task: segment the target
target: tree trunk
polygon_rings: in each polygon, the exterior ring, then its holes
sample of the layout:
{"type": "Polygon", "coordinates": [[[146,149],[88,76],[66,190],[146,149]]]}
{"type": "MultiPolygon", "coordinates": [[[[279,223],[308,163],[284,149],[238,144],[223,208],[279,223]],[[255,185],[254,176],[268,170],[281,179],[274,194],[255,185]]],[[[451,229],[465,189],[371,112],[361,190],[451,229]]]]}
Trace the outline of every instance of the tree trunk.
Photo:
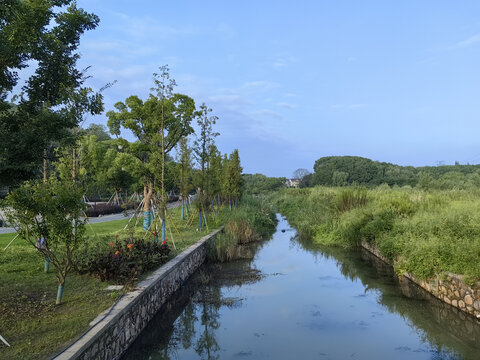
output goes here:
{"type": "Polygon", "coordinates": [[[59,283],[57,291],[57,295],[56,302],[57,305],[61,304],[63,296],[65,280],[65,277],[63,276],[61,276],[60,280],[59,278],[59,283]]]}
{"type": "Polygon", "coordinates": [[[72,177],[74,183],[76,180],[76,151],[75,147],[73,147],[72,156],[72,177]]]}
{"type": "Polygon", "coordinates": [[[44,149],[43,160],[43,182],[46,183],[47,181],[47,149],[44,149]]]}
{"type": "Polygon", "coordinates": [[[143,208],[144,212],[144,223],[143,221],[144,230],[149,230],[151,225],[151,217],[150,204],[153,193],[153,189],[150,184],[146,184],[145,186],[144,184],[144,204],[143,208]]]}

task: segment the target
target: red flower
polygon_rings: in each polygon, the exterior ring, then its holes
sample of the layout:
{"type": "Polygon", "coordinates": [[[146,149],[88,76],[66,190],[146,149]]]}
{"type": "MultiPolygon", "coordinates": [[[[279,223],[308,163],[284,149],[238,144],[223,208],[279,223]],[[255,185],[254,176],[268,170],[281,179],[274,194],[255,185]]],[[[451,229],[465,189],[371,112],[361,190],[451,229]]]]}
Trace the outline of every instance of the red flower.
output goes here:
{"type": "Polygon", "coordinates": [[[114,247],[112,246],[114,246],[113,242],[110,242],[110,246],[114,247]]]}
{"type": "Polygon", "coordinates": [[[118,234],[114,236],[117,238],[120,236],[118,234]]]}

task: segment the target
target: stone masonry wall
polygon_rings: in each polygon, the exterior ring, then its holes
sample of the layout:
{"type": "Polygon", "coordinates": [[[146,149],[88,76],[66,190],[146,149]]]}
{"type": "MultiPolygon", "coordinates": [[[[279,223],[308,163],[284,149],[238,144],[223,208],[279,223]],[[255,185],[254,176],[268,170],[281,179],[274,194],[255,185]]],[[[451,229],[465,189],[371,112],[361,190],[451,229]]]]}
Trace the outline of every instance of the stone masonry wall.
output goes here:
{"type": "MultiPolygon", "coordinates": [[[[107,316],[92,328],[74,344],[54,359],[78,359],[82,360],[101,359],[118,359],[131,344],[170,296],[178,289],[188,277],[196,271],[205,260],[207,249],[206,243],[210,240],[214,240],[221,228],[203,238],[157,270],[137,286],[134,291],[128,293],[111,309],[106,312],[107,316]]],[[[102,318],[105,314],[100,314],[98,318],[102,318]]]]}
{"type": "MultiPolygon", "coordinates": [[[[468,314],[480,319],[480,284],[478,283],[472,286],[466,285],[461,276],[454,274],[447,274],[443,279],[437,278],[421,280],[409,273],[402,275],[418,285],[439,299],[450,305],[459,309],[468,314]]],[[[390,263],[380,252],[378,248],[371,244],[363,241],[361,245],[364,248],[387,263],[390,263]]]]}

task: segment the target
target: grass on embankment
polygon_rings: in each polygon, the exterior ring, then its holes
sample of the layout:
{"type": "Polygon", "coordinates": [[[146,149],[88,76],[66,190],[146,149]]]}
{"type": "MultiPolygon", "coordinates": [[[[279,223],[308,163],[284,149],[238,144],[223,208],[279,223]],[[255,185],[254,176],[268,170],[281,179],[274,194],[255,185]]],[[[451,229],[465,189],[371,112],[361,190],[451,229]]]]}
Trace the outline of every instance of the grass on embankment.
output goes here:
{"type": "Polygon", "coordinates": [[[471,192],[454,190],[442,191],[424,191],[407,187],[392,189],[387,186],[382,186],[375,189],[355,188],[333,188],[319,187],[308,189],[290,189],[276,193],[270,199],[282,214],[302,233],[310,237],[316,242],[328,245],[353,246],[359,245],[362,240],[375,244],[380,250],[394,265],[398,273],[409,272],[420,278],[431,277],[449,272],[464,275],[464,281],[471,283],[480,280],[480,192],[471,192]]]}
{"type": "MultiPolygon", "coordinates": [[[[3,250],[16,234],[0,234],[0,334],[11,344],[10,349],[0,344],[0,359],[44,359],[59,351],[88,328],[88,324],[100,313],[112,305],[121,293],[103,291],[108,284],[88,275],[80,275],[72,271],[66,280],[63,302],[59,307],[55,305],[57,283],[54,270],[44,274],[44,260],[32,246],[18,237],[7,250],[3,250]]],[[[225,216],[219,216],[216,221],[210,216],[208,220],[208,231],[206,227],[197,232],[198,216],[188,216],[192,220],[189,225],[180,219],[180,208],[168,210],[175,226],[169,221],[171,228],[167,227],[168,242],[172,251],[169,256],[173,257],[225,222],[225,216]],[[172,244],[172,233],[177,249],[174,251],[172,244]]],[[[96,237],[88,224],[86,228],[89,247],[108,247],[109,242],[115,240],[115,234],[121,239],[129,235],[122,231],[128,219],[92,224],[96,237]]],[[[143,236],[142,223],[139,220],[135,235],[143,236]]]]}
{"type": "Polygon", "coordinates": [[[276,228],[277,220],[273,211],[262,198],[249,196],[244,196],[241,201],[239,207],[229,215],[225,225],[225,231],[217,235],[215,243],[215,248],[210,251],[209,256],[210,260],[223,262],[235,260],[242,258],[244,254],[241,250],[240,247],[246,244],[268,238],[272,235],[276,228]]]}

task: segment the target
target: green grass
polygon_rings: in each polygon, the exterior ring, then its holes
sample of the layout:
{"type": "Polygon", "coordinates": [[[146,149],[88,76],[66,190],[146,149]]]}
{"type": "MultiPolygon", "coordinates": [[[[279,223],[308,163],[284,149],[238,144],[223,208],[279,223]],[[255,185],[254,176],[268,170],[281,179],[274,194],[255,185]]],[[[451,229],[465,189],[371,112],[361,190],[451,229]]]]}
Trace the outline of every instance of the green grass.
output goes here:
{"type": "Polygon", "coordinates": [[[270,199],[297,229],[315,242],[327,245],[348,246],[358,246],[362,240],[375,244],[380,250],[394,265],[398,273],[410,272],[420,278],[441,276],[449,272],[464,275],[465,282],[472,283],[480,280],[480,191],[446,190],[423,191],[415,188],[390,188],[386,185],[373,189],[333,188],[319,187],[308,189],[291,189],[273,194],[270,199]]]}
{"type": "MultiPolygon", "coordinates": [[[[15,234],[0,234],[0,333],[12,346],[8,348],[0,345],[1,359],[42,359],[52,355],[61,350],[80,334],[88,328],[90,322],[100,313],[112,305],[121,294],[104,291],[107,284],[87,275],[81,275],[71,272],[66,280],[63,304],[55,306],[57,283],[53,269],[48,273],[44,273],[44,260],[32,246],[18,237],[7,250],[3,251],[4,247],[12,240],[15,234]]],[[[167,236],[172,258],[226,221],[224,212],[220,210],[218,219],[208,218],[208,230],[205,226],[201,231],[197,231],[198,223],[198,216],[190,216],[190,224],[180,219],[180,208],[168,210],[173,221],[167,221],[171,228],[167,227],[167,236]],[[176,251],[172,248],[175,241],[176,251]]],[[[94,231],[87,225],[88,246],[108,246],[118,233],[120,239],[129,236],[123,229],[129,220],[125,219],[91,225],[94,231]]],[[[136,229],[130,230],[135,232],[136,236],[144,236],[145,232],[141,228],[143,222],[139,221],[136,229]]],[[[148,232],[147,237],[153,238],[152,234],[148,232]]]]}

